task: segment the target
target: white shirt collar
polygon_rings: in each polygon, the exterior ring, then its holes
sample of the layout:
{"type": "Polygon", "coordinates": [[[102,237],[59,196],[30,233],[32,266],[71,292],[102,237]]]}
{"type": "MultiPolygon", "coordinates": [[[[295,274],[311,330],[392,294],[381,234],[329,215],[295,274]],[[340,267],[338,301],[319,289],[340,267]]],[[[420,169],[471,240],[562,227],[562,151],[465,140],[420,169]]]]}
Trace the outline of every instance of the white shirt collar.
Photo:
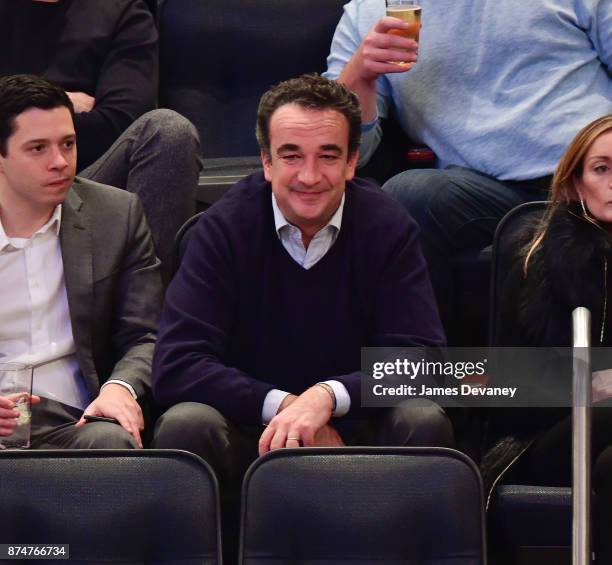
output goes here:
{"type": "MultiPolygon", "coordinates": [[[[38,234],[43,234],[50,230],[53,230],[55,237],[59,236],[61,224],[61,220],[62,204],[58,204],[55,208],[49,220],[29,238],[23,238],[26,239],[32,239],[38,234]]],[[[11,239],[7,236],[0,219],[0,252],[4,250],[7,246],[11,245],[11,239]]]]}
{"type": "MultiPolygon", "coordinates": [[[[272,204],[274,216],[275,228],[278,236],[280,237],[280,230],[286,226],[291,225],[284,216],[278,206],[274,193],[271,193],[272,199],[272,204]]],[[[328,223],[320,231],[321,231],[329,226],[334,226],[339,232],[341,228],[343,209],[345,201],[345,193],[343,193],[340,204],[328,223]]]]}

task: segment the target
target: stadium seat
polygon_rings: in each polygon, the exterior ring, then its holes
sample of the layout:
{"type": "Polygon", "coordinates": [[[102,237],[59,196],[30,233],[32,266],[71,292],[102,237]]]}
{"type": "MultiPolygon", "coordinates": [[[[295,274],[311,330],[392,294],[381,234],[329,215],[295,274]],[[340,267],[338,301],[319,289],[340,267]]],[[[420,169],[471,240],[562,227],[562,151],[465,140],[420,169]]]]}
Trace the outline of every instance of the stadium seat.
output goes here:
{"type": "Polygon", "coordinates": [[[521,232],[526,226],[538,224],[546,208],[547,202],[541,201],[535,201],[522,204],[509,211],[499,223],[494,236],[493,244],[491,270],[491,285],[489,321],[489,343],[493,346],[510,346],[514,344],[501,343],[499,335],[500,326],[502,322],[500,315],[501,295],[506,277],[515,259],[517,250],[516,245],[516,234],[521,232]]]}
{"type": "Polygon", "coordinates": [[[274,83],[308,72],[322,72],[326,67],[326,59],[334,30],[341,16],[343,0],[179,0],[161,0],[159,7],[160,47],[160,100],[162,105],[176,110],[187,117],[196,125],[201,137],[203,153],[206,158],[257,156],[259,152],[254,134],[256,110],[260,96],[274,83]]]}
{"type": "Polygon", "coordinates": [[[3,525],[0,531],[0,544],[69,544],[70,563],[162,563],[188,565],[215,565],[220,563],[220,526],[217,482],[210,467],[195,455],[182,451],[160,450],[34,450],[30,451],[5,451],[0,454],[0,512],[3,517],[3,525]]]}
{"type": "MultiPolygon", "coordinates": [[[[502,485],[497,487],[491,499],[489,512],[490,542],[497,563],[526,565],[532,563],[557,565],[571,562],[571,531],[572,507],[571,488],[522,485],[502,485]]],[[[501,295],[507,274],[516,256],[517,248],[516,234],[521,232],[526,226],[538,224],[548,203],[541,201],[524,203],[514,208],[500,221],[494,237],[492,257],[489,339],[493,347],[510,347],[515,344],[504,343],[500,337],[503,321],[500,314],[501,295]]]]}
{"type": "Polygon", "coordinates": [[[441,448],[345,448],[306,448],[277,450],[257,460],[248,470],[244,480],[239,565],[283,563],[317,565],[352,564],[367,565],[432,564],[473,565],[486,563],[481,478],[472,460],[457,451],[441,448]]]}
{"type": "Polygon", "coordinates": [[[501,485],[496,490],[490,507],[489,537],[494,563],[501,565],[536,565],[562,565],[571,563],[572,518],[572,499],[571,488],[522,485],[501,485]]]}
{"type": "Polygon", "coordinates": [[[172,261],[172,273],[174,274],[178,269],[186,250],[192,231],[192,229],[204,212],[199,212],[186,221],[176,234],[175,238],[172,261]]]}

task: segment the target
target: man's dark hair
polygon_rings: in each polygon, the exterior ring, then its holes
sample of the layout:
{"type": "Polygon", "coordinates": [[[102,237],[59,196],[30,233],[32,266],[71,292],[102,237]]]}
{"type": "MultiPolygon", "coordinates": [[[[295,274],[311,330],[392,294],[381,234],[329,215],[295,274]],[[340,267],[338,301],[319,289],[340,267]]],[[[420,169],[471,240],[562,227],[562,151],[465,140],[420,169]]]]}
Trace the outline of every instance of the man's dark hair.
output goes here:
{"type": "Polygon", "coordinates": [[[305,108],[316,110],[331,109],[337,111],[346,117],[349,127],[348,151],[351,156],[358,150],[361,136],[361,113],[358,98],[342,84],[314,73],[305,75],[282,82],[268,90],[260,100],[257,117],[256,132],[257,139],[261,150],[265,155],[270,156],[270,142],[269,129],[271,116],[280,107],[287,104],[296,104],[305,108]]]}
{"type": "Polygon", "coordinates": [[[41,77],[24,74],[6,76],[0,79],[0,155],[6,156],[8,147],[8,140],[15,130],[15,118],[23,112],[31,108],[37,108],[46,110],[64,106],[70,111],[72,117],[74,118],[74,106],[63,88],[41,77]]]}

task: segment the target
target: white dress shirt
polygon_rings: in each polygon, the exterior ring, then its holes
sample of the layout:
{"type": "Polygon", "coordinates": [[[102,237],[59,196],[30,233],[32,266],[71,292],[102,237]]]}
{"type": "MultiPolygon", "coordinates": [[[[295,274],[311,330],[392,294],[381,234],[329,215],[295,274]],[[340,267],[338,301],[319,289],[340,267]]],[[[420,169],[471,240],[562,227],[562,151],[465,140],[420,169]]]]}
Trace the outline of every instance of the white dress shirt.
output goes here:
{"type": "Polygon", "coordinates": [[[49,221],[29,238],[8,238],[0,221],[0,283],[2,298],[0,302],[0,362],[25,363],[34,367],[33,393],[82,409],[89,404],[90,398],[78,364],[72,331],[63,272],[63,266],[59,235],[61,220],[61,205],[57,205],[49,221]]]}
{"type": "MultiPolygon", "coordinates": [[[[292,258],[305,269],[309,269],[324,257],[336,240],[341,227],[345,195],[343,194],[340,205],[326,226],[317,232],[312,239],[307,249],[303,245],[301,230],[288,222],[280,210],[275,197],[272,192],[272,205],[274,214],[275,228],[278,236],[284,247],[292,258]]],[[[262,420],[265,425],[276,415],[282,402],[290,393],[277,389],[273,389],[265,396],[262,412],[262,420]]],[[[344,416],[350,410],[350,397],[346,388],[340,381],[333,380],[324,381],[332,387],[336,400],[336,407],[332,415],[336,417],[344,416]]]]}
{"type": "MultiPolygon", "coordinates": [[[[49,221],[29,238],[8,238],[0,221],[0,337],[0,362],[22,363],[33,366],[33,393],[83,410],[92,401],[77,360],[64,277],[62,254],[59,237],[62,207],[60,203],[55,209],[49,221]]],[[[135,399],[135,392],[129,384],[119,380],[109,380],[105,384],[116,383],[126,387],[135,399]]]]}

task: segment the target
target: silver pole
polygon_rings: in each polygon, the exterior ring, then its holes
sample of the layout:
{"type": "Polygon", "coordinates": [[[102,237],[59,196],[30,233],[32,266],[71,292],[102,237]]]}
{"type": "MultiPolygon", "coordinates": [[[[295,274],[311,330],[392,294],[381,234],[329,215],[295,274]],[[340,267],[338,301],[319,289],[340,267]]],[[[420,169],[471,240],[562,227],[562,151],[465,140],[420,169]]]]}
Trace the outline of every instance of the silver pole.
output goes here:
{"type": "Polygon", "coordinates": [[[573,488],[572,492],[573,504],[573,565],[587,565],[591,563],[590,515],[591,491],[591,390],[592,384],[590,350],[590,335],[591,315],[588,309],[580,307],[572,312],[573,332],[573,405],[572,413],[573,429],[572,443],[573,447],[573,488]]]}

